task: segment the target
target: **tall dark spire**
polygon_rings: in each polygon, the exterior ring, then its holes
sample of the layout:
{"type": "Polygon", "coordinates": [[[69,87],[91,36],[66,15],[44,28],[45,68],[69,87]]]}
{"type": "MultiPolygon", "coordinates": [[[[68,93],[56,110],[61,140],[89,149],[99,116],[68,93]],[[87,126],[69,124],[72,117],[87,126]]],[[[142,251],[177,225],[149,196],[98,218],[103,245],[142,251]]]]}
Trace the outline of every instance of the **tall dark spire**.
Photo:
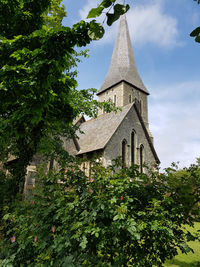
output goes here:
{"type": "Polygon", "coordinates": [[[109,70],[107,75],[101,88],[98,93],[99,94],[118,83],[121,81],[125,81],[129,83],[138,88],[147,94],[149,94],[148,90],[146,88],[143,83],[137,70],[133,51],[130,38],[128,27],[125,15],[122,15],[120,21],[118,32],[113,52],[109,70]]]}

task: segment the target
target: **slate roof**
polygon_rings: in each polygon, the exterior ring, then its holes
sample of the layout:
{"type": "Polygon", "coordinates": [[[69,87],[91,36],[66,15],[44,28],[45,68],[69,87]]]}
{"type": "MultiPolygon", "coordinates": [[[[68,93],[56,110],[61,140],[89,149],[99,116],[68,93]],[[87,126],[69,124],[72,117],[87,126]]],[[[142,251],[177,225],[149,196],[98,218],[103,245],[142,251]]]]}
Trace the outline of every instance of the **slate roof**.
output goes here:
{"type": "Polygon", "coordinates": [[[146,88],[143,83],[137,70],[133,51],[129,32],[127,23],[125,15],[121,15],[120,23],[116,40],[115,45],[112,56],[109,70],[107,75],[102,86],[97,94],[98,95],[121,81],[127,82],[146,93],[146,94],[150,94],[146,88]]]}
{"type": "MultiPolygon", "coordinates": [[[[148,142],[151,150],[158,165],[160,162],[148,132],[135,102],[132,103],[122,107],[122,111],[118,111],[117,113],[112,112],[103,114],[94,119],[84,122],[80,126],[80,131],[77,131],[76,135],[79,137],[72,141],[76,141],[80,150],[77,151],[73,145],[72,147],[72,142],[67,144],[68,152],[70,147],[72,155],[79,155],[90,152],[99,150],[104,149],[107,144],[128,113],[132,107],[134,107],[148,142]]],[[[75,143],[73,144],[77,147],[75,143]]]]}
{"type": "Polygon", "coordinates": [[[76,139],[79,145],[80,149],[81,150],[77,152],[77,156],[78,155],[89,152],[99,150],[104,148],[121,123],[124,118],[131,108],[133,104],[134,103],[127,105],[122,108],[122,111],[118,111],[117,113],[112,112],[103,114],[94,119],[85,122],[80,125],[80,129],[83,133],[79,132],[79,131],[76,133],[79,138],[76,139]]]}

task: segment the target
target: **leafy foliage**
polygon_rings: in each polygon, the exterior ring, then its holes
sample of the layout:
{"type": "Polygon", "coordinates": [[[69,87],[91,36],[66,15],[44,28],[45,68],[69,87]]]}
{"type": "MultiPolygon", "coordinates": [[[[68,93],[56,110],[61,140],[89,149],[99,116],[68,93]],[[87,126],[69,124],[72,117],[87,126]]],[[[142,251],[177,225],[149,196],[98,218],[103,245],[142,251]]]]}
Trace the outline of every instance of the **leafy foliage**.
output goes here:
{"type": "MultiPolygon", "coordinates": [[[[160,174],[157,170],[149,171],[148,175],[139,173],[137,166],[121,169],[117,163],[106,169],[96,162],[91,162],[92,169],[89,177],[85,176],[84,172],[80,170],[80,163],[72,162],[66,167],[57,172],[53,171],[47,174],[41,169],[38,174],[38,180],[36,189],[30,201],[18,202],[10,209],[5,207],[4,224],[4,243],[1,252],[1,264],[9,263],[15,266],[22,264],[26,266],[151,266],[162,266],[163,262],[177,254],[177,248],[186,253],[190,251],[187,241],[194,240],[195,236],[183,230],[183,224],[193,225],[194,216],[191,214],[197,199],[195,194],[188,198],[191,192],[187,187],[192,180],[185,179],[185,183],[173,167],[168,169],[166,174],[160,174]]],[[[195,166],[195,171],[200,168],[195,166]]],[[[196,179],[192,176],[191,172],[191,179],[196,179]]]]}
{"type": "MultiPolygon", "coordinates": [[[[170,187],[183,197],[185,202],[185,206],[190,213],[196,220],[200,219],[199,215],[200,193],[200,159],[197,159],[197,163],[196,164],[192,164],[190,167],[179,170],[177,165],[175,164],[174,163],[173,168],[168,168],[166,169],[168,180],[169,185],[170,183],[170,187]]],[[[182,201],[181,198],[180,201],[182,201]]]]}
{"type": "Polygon", "coordinates": [[[20,34],[28,35],[42,26],[43,22],[42,14],[48,7],[50,3],[50,0],[35,1],[33,0],[26,1],[10,0],[4,0],[0,2],[0,15],[1,13],[0,20],[0,36],[5,37],[11,39],[15,36],[22,35],[20,34]]]}
{"type": "Polygon", "coordinates": [[[63,6],[58,6],[61,1],[40,0],[42,1],[24,0],[20,1],[16,0],[0,1],[0,70],[0,149],[1,151],[0,160],[5,163],[11,154],[16,159],[7,167],[14,178],[15,196],[18,191],[23,192],[24,177],[26,172],[26,168],[32,160],[34,155],[40,151],[41,141],[47,143],[45,139],[59,138],[61,136],[68,136],[72,134],[72,120],[82,112],[89,113],[95,113],[98,105],[97,102],[92,100],[92,94],[84,91],[76,94],[76,99],[73,98],[75,94],[75,88],[77,87],[76,76],[76,65],[79,60],[80,55],[86,56],[86,52],[77,53],[75,47],[87,46],[93,39],[97,39],[101,37],[103,33],[103,27],[93,21],[89,23],[82,21],[70,27],[61,27],[60,23],[64,14],[64,10],[63,6]],[[91,101],[84,106],[78,107],[76,105],[82,98],[86,104],[85,94],[91,101]],[[91,111],[87,106],[94,107],[95,111],[91,111]],[[49,12],[53,13],[50,18],[46,16],[49,12]],[[47,22],[48,27],[44,26],[47,22]]]}
{"type": "Polygon", "coordinates": [[[50,6],[43,14],[43,16],[45,23],[47,26],[48,27],[54,28],[54,29],[62,26],[62,22],[63,18],[68,14],[65,11],[65,7],[62,3],[61,5],[62,0],[51,0],[51,2],[50,6]]]}
{"type": "Polygon", "coordinates": [[[130,8],[129,5],[115,4],[116,0],[103,0],[98,6],[97,8],[92,8],[89,13],[87,17],[88,18],[95,18],[99,16],[103,13],[104,9],[110,8],[108,12],[106,12],[107,19],[107,23],[110,27],[112,25],[114,21],[118,20],[120,16],[126,13],[129,9],[130,8]],[[109,13],[109,12],[112,7],[113,7],[113,13],[109,13]]]}
{"type": "Polygon", "coordinates": [[[193,30],[190,34],[191,37],[195,37],[195,41],[199,43],[200,43],[200,27],[197,27],[197,28],[193,30]]]}
{"type": "MultiPolygon", "coordinates": [[[[173,267],[179,265],[177,266],[186,267],[198,267],[200,263],[200,253],[199,255],[200,247],[200,242],[197,240],[193,241],[191,241],[188,243],[191,248],[192,248],[194,252],[190,252],[187,254],[183,254],[180,250],[177,256],[176,256],[171,260],[165,262],[164,266],[167,267],[173,267]]],[[[197,233],[200,229],[200,224],[199,222],[195,222],[193,227],[188,226],[188,225],[184,227],[188,228],[186,229],[193,234],[197,233]]]]}

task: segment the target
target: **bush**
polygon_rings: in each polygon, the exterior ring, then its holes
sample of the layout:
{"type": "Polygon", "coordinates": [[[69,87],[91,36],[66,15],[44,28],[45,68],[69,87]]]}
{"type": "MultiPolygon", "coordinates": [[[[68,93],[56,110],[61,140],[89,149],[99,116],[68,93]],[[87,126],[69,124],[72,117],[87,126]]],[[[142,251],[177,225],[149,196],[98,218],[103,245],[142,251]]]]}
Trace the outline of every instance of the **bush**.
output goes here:
{"type": "Polygon", "coordinates": [[[21,202],[17,201],[9,211],[9,208],[4,216],[4,231],[5,235],[0,264],[4,266],[11,264],[11,266],[133,266],[162,266],[166,259],[170,259],[177,254],[177,247],[184,253],[191,251],[185,241],[196,238],[182,228],[183,224],[191,224],[194,218],[191,213],[195,202],[195,195],[188,198],[186,186],[181,190],[181,180],[177,179],[173,183],[172,174],[172,169],[168,169],[166,174],[159,174],[158,170],[150,171],[146,174],[140,174],[137,166],[122,169],[115,165],[107,169],[93,161],[90,177],[85,176],[84,172],[79,169],[78,164],[74,163],[58,172],[54,171],[46,174],[40,169],[38,173],[38,183],[31,200],[21,202]]]}

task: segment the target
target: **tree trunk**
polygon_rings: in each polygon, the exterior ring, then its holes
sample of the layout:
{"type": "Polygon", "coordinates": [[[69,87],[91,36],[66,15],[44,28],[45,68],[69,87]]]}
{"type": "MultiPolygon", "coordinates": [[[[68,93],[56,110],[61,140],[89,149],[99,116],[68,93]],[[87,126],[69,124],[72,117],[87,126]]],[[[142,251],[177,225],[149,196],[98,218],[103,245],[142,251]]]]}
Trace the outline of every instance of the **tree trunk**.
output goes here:
{"type": "MultiPolygon", "coordinates": [[[[36,153],[42,136],[42,129],[44,124],[45,123],[41,122],[36,126],[38,127],[33,128],[31,132],[27,137],[18,139],[17,144],[17,159],[12,162],[11,164],[7,165],[7,168],[11,174],[13,179],[13,197],[17,196],[18,192],[21,196],[23,193],[27,168],[33,159],[33,157],[36,153]]],[[[25,130],[23,126],[20,130],[25,132],[25,130]]]]}

